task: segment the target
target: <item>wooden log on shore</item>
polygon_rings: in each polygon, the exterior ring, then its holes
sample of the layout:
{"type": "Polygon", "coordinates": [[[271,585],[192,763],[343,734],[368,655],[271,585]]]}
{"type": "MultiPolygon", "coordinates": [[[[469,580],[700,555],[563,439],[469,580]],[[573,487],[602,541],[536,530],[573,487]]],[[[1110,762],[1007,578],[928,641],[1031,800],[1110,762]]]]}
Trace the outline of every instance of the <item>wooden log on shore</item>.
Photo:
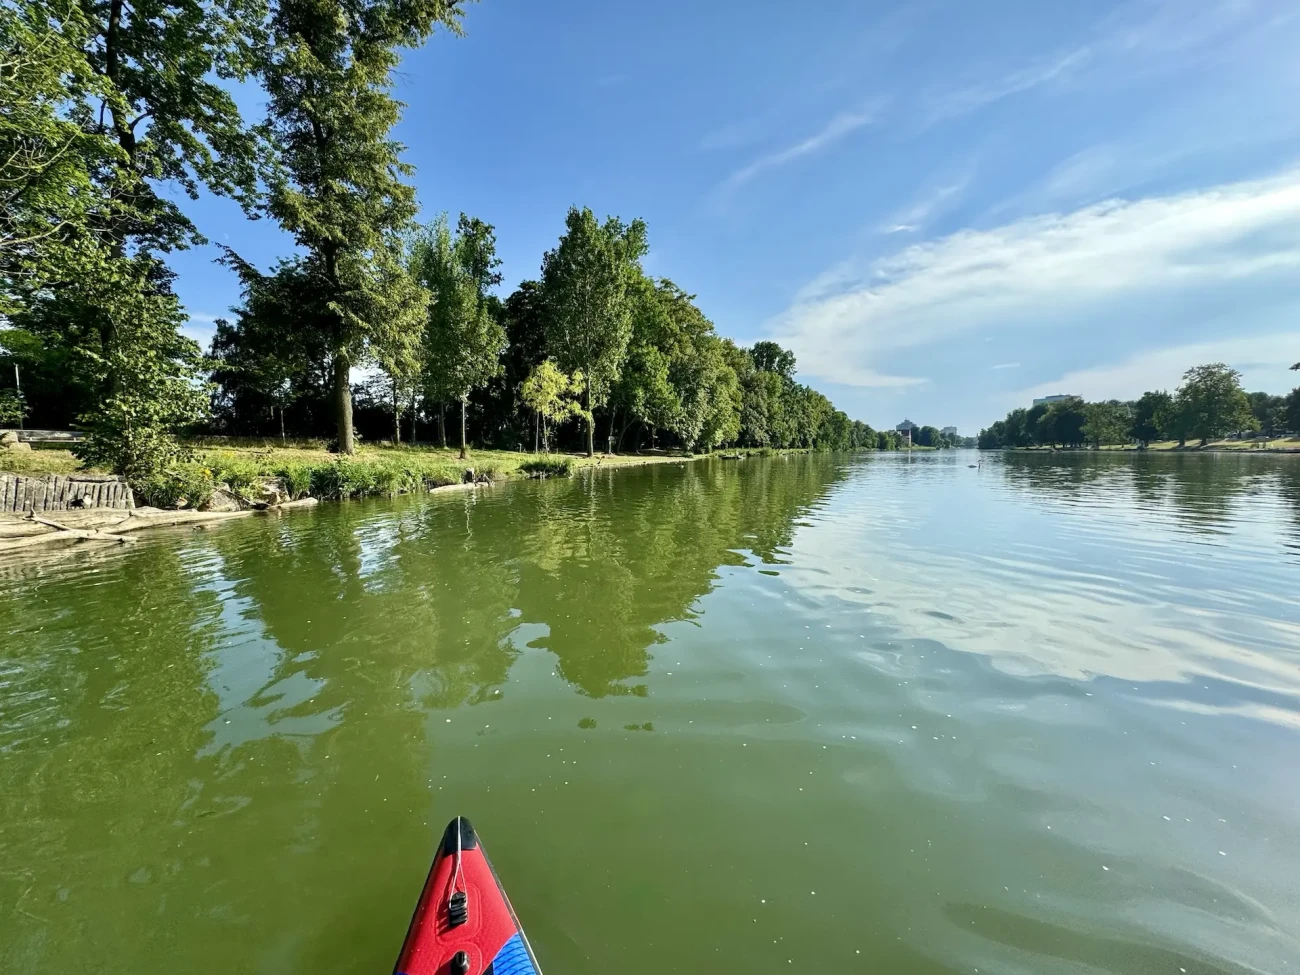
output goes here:
{"type": "Polygon", "coordinates": [[[68,532],[79,538],[111,540],[121,542],[131,542],[136,540],[122,535],[109,533],[96,529],[77,529],[36,514],[33,512],[30,519],[34,522],[54,529],[60,532],[68,532]]]}
{"type": "Polygon", "coordinates": [[[91,507],[63,511],[58,520],[33,512],[27,512],[25,517],[10,516],[0,520],[0,553],[72,541],[113,541],[120,544],[138,540],[126,534],[151,528],[190,525],[200,526],[251,515],[316,506],[320,499],[309,497],[259,509],[252,509],[228,512],[212,512],[179,510],[91,507]]]}

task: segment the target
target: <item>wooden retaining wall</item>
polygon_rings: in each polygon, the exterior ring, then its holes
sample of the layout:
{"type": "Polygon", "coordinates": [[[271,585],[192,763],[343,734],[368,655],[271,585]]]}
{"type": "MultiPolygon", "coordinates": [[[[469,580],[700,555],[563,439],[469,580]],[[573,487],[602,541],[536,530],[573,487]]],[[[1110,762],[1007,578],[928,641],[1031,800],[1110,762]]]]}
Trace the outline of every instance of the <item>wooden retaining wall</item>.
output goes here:
{"type": "Polygon", "coordinates": [[[56,475],[26,476],[0,473],[0,513],[16,513],[98,508],[134,509],[134,500],[132,490],[123,478],[111,476],[79,475],[56,475]]]}

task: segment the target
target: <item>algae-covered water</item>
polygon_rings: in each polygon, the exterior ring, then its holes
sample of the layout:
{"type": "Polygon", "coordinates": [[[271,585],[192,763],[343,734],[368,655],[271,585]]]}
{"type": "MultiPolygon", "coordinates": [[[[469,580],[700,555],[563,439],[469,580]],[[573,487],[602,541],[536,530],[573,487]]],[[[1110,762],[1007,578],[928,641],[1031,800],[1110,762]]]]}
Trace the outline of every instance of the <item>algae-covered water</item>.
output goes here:
{"type": "Polygon", "coordinates": [[[455,813],[473,819],[549,975],[825,971],[912,973],[1283,973],[1300,967],[1300,457],[993,455],[948,452],[923,456],[818,456],[660,466],[448,495],[336,505],[197,531],[156,532],[129,549],[86,548],[0,565],[0,971],[15,972],[385,973],[391,969],[438,836],[455,813]]]}

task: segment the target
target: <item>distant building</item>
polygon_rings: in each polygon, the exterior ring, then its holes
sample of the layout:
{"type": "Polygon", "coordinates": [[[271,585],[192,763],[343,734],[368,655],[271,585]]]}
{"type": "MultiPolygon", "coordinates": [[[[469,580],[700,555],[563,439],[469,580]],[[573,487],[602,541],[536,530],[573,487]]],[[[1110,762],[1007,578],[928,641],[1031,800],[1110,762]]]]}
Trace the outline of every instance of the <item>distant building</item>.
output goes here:
{"type": "Polygon", "coordinates": [[[1070,399],[1079,398],[1074,394],[1055,394],[1034,399],[1032,406],[1044,405],[1048,405],[1070,399]]]}
{"type": "Polygon", "coordinates": [[[941,429],[941,434],[945,437],[954,439],[958,437],[958,432],[956,426],[947,426],[941,429]]]}
{"type": "Polygon", "coordinates": [[[896,431],[900,433],[910,433],[908,432],[919,430],[919,426],[907,419],[906,419],[896,426],[896,431]]]}

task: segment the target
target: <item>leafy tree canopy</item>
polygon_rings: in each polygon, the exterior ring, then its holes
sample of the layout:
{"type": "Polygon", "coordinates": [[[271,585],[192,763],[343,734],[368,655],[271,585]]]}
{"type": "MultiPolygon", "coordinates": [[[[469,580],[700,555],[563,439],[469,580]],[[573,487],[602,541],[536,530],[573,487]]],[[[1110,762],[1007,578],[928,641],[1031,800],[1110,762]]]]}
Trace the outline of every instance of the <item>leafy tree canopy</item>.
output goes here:
{"type": "MultiPolygon", "coordinates": [[[[605,399],[621,372],[632,330],[630,292],[641,272],[639,262],[647,251],[645,223],[637,219],[626,225],[613,216],[600,223],[590,209],[571,208],[566,219],[566,231],[555,248],[543,258],[542,273],[547,348],[563,370],[583,372],[585,408],[589,416],[605,399]]],[[[594,417],[587,422],[587,454],[594,455],[594,417]]]]}

